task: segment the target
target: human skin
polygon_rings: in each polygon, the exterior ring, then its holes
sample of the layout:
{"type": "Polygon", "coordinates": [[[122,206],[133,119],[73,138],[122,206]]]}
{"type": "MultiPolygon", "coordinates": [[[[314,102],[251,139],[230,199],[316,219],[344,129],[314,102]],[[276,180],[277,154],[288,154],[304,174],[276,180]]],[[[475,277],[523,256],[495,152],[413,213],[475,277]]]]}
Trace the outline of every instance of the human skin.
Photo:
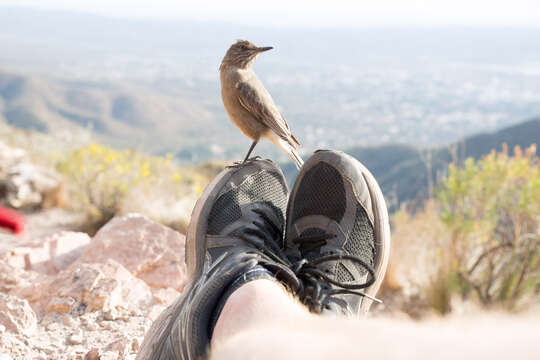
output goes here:
{"type": "Polygon", "coordinates": [[[290,295],[279,283],[268,280],[257,280],[242,286],[228,299],[216,325],[212,338],[211,359],[311,359],[427,359],[448,360],[463,359],[538,359],[540,355],[540,316],[520,317],[489,313],[466,318],[460,317],[447,320],[436,319],[420,322],[382,318],[349,319],[316,315],[310,313],[290,295]]]}

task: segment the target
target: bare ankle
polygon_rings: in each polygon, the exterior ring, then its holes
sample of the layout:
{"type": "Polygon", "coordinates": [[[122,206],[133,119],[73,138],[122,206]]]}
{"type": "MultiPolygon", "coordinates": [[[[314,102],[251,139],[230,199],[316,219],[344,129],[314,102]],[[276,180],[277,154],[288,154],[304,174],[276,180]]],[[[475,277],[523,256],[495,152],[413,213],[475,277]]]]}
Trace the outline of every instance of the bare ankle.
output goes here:
{"type": "Polygon", "coordinates": [[[269,325],[270,323],[282,321],[279,319],[303,316],[308,315],[307,309],[297,303],[279,282],[265,279],[261,279],[247,283],[231,294],[220,314],[213,332],[212,339],[212,346],[216,343],[224,341],[230,336],[254,327],[259,327],[263,324],[269,325]]]}

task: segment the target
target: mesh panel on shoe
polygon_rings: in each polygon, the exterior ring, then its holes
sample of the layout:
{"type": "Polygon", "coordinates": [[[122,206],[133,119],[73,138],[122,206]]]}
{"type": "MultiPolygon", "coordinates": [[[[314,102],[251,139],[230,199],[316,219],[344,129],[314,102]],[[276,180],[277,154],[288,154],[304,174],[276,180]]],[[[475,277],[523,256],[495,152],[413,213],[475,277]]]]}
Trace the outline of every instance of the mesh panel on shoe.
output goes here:
{"type": "Polygon", "coordinates": [[[287,194],[286,185],[281,181],[281,177],[270,171],[263,170],[249,176],[237,187],[219,196],[210,212],[208,219],[208,226],[207,233],[211,235],[218,235],[228,225],[238,220],[242,217],[241,206],[255,202],[263,202],[269,204],[276,212],[281,219],[283,219],[285,211],[287,199],[287,194]]]}
{"type": "MultiPolygon", "coordinates": [[[[357,256],[367,264],[373,266],[374,259],[375,255],[374,234],[373,226],[372,226],[366,213],[362,206],[358,205],[357,208],[355,222],[344,248],[349,254],[357,256]]],[[[367,272],[361,265],[356,265],[361,275],[363,275],[367,272]]]]}
{"type": "Polygon", "coordinates": [[[210,234],[219,234],[219,232],[229,224],[240,219],[241,215],[240,207],[237,200],[239,190],[234,189],[222,195],[221,195],[215,203],[210,213],[208,223],[208,228],[207,232],[210,234]]]}
{"type": "Polygon", "coordinates": [[[336,280],[340,282],[352,282],[355,280],[351,273],[349,272],[343,264],[339,263],[338,265],[337,263],[336,276],[336,280]]]}
{"type": "Polygon", "coordinates": [[[340,223],[346,208],[346,194],[342,178],[339,172],[334,168],[326,163],[322,162],[309,170],[303,177],[294,201],[294,211],[292,222],[305,216],[314,215],[324,215],[340,223]]]}

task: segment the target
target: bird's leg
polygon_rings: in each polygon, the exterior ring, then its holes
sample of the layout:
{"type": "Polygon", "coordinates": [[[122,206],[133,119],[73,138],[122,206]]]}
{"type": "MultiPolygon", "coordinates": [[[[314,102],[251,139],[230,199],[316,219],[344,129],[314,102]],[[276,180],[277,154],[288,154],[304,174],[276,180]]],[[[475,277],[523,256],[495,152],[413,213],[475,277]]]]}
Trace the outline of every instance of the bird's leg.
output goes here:
{"type": "Polygon", "coordinates": [[[226,167],[228,168],[232,168],[240,166],[244,164],[248,161],[251,160],[255,160],[261,157],[257,156],[253,157],[255,158],[249,158],[250,155],[254,148],[258,142],[259,141],[254,141],[250,147],[248,152],[244,160],[242,161],[237,161],[232,164],[232,165],[226,167]]]}
{"type": "Polygon", "coordinates": [[[255,140],[250,147],[246,156],[243,162],[244,163],[248,160],[251,153],[257,144],[258,142],[259,141],[255,140]]]}

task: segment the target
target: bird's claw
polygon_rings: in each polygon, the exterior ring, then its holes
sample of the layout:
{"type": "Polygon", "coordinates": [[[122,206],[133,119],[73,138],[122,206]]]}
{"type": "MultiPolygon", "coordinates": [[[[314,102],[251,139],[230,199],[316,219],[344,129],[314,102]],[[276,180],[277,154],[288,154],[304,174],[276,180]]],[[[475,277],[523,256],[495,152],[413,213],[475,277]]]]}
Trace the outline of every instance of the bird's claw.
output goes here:
{"type": "Polygon", "coordinates": [[[259,156],[255,156],[250,158],[249,158],[242,161],[236,161],[234,162],[230,165],[225,168],[233,168],[241,166],[249,162],[254,161],[261,159],[261,157],[259,156]]]}

